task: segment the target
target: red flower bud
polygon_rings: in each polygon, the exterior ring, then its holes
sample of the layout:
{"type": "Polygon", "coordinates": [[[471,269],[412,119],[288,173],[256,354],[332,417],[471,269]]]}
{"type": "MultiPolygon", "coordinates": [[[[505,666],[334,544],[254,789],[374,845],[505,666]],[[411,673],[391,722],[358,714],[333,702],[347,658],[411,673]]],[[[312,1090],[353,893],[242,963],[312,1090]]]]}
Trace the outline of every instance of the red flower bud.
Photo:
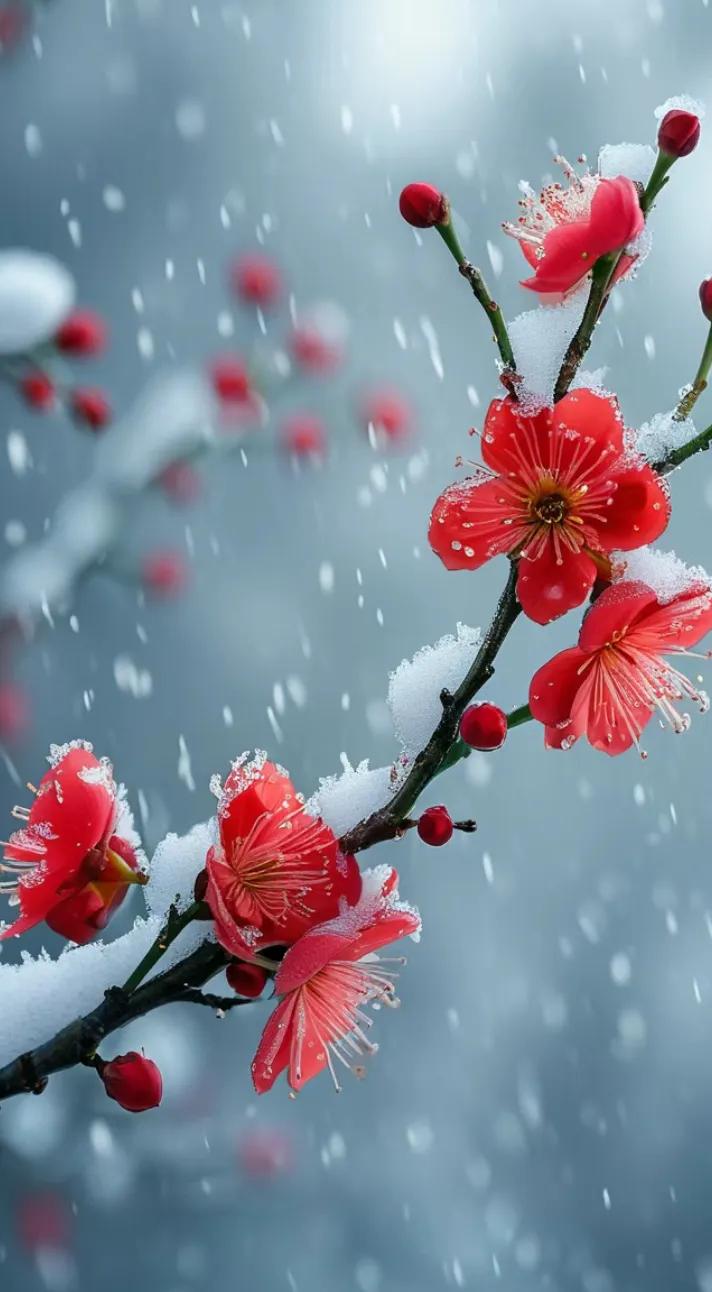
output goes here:
{"type": "Polygon", "coordinates": [[[712,278],[702,280],[699,289],[699,295],[702,311],[705,317],[708,321],[712,322],[712,278]]]}
{"type": "Polygon", "coordinates": [[[448,842],[452,836],[454,827],[449,813],[446,807],[438,804],[427,809],[420,816],[417,826],[417,832],[422,841],[431,846],[441,846],[448,842]]]}
{"type": "Polygon", "coordinates": [[[185,563],[180,553],[172,551],[154,551],[144,558],[141,569],[142,582],[147,589],[158,596],[169,597],[179,594],[183,589],[187,580],[187,572],[185,563]]]}
{"type": "Polygon", "coordinates": [[[497,705],[485,702],[471,705],[463,713],[460,725],[460,735],[463,741],[472,748],[483,751],[491,751],[500,748],[506,739],[507,731],[507,716],[497,705]]]}
{"type": "Polygon", "coordinates": [[[20,390],[27,404],[38,411],[48,411],[54,406],[56,394],[53,382],[43,372],[32,372],[23,377],[20,383],[20,390]]]}
{"type": "Polygon", "coordinates": [[[232,267],[231,276],[234,290],[244,300],[259,306],[273,305],[282,293],[282,281],[279,269],[271,259],[261,253],[254,253],[239,258],[232,267]]]}
{"type": "Polygon", "coordinates": [[[107,1062],[100,1073],[107,1095],[127,1111],[136,1113],[160,1106],[163,1090],[162,1076],[159,1069],[155,1063],[141,1054],[133,1051],[107,1062]]]}
{"type": "Polygon", "coordinates": [[[97,353],[104,349],[107,335],[105,323],[99,315],[90,310],[80,310],[70,315],[59,328],[55,337],[56,346],[64,352],[77,355],[89,355],[97,353]]]}
{"type": "Polygon", "coordinates": [[[241,403],[247,400],[250,394],[250,383],[247,368],[241,359],[229,357],[217,359],[212,365],[211,374],[214,389],[220,400],[231,403],[241,403]]]}
{"type": "Polygon", "coordinates": [[[679,109],[671,109],[665,115],[660,123],[657,142],[661,151],[676,159],[686,156],[694,150],[700,140],[701,126],[699,117],[693,113],[679,109]]]}
{"type": "Polygon", "coordinates": [[[286,452],[296,457],[324,457],[326,450],[326,431],[323,423],[319,418],[306,414],[295,414],[286,420],[281,431],[281,440],[282,446],[286,452]]]}
{"type": "Polygon", "coordinates": [[[71,407],[76,419],[95,430],[102,429],[109,421],[111,417],[111,407],[105,395],[101,390],[94,388],[76,388],[71,395],[71,407]]]}
{"type": "Polygon", "coordinates": [[[252,999],[260,996],[267,980],[267,971],[261,966],[244,962],[240,962],[229,965],[226,971],[226,978],[229,985],[236,995],[252,999]]]}
{"type": "Polygon", "coordinates": [[[399,207],[402,217],[414,227],[425,228],[447,223],[449,216],[448,202],[446,196],[430,184],[424,183],[411,183],[402,190],[399,201],[399,207]]]}

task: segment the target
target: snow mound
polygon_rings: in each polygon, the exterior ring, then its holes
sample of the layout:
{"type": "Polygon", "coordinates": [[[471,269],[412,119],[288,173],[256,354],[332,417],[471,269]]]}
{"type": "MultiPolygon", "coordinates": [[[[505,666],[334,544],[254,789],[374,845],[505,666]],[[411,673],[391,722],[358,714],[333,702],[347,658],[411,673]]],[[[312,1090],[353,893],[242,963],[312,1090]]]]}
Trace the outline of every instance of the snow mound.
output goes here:
{"type": "Polygon", "coordinates": [[[456,637],[450,634],[443,636],[435,645],[422,647],[411,660],[404,660],[389,678],[388,703],[397,737],[407,755],[413,757],[424,747],[437,724],[442,712],[440,693],[445,688],[454,692],[462,681],[474,659],[482,640],[481,629],[458,624],[456,637]]]}
{"type": "Polygon", "coordinates": [[[53,257],[21,249],[0,250],[0,354],[8,355],[26,352],[51,339],[73,306],[75,295],[75,283],[69,271],[53,257]]]}
{"type": "Polygon", "coordinates": [[[332,776],[321,780],[319,789],[306,804],[307,809],[313,816],[320,816],[336,835],[340,836],[354,827],[357,823],[385,805],[395,792],[393,768],[389,766],[371,769],[365,759],[354,768],[343,754],[344,770],[339,776],[332,776]]]}
{"type": "Polygon", "coordinates": [[[686,591],[703,586],[712,587],[710,575],[700,566],[688,566],[671,551],[667,552],[647,547],[643,547],[633,552],[617,553],[614,558],[617,568],[622,570],[621,581],[640,581],[654,590],[660,603],[667,604],[686,591]]]}
{"type": "Polygon", "coordinates": [[[655,108],[654,113],[655,118],[659,121],[671,110],[680,110],[692,113],[702,119],[704,118],[706,109],[704,104],[701,100],[697,100],[686,94],[669,97],[665,102],[655,108]]]}
{"type": "MultiPolygon", "coordinates": [[[[163,926],[169,906],[177,899],[181,910],[191,902],[195,877],[204,865],[206,852],[212,841],[212,824],[197,825],[185,836],[168,835],[157,848],[150,867],[150,879],[144,890],[149,913],[147,918],[137,918],[131,930],[108,944],[100,941],[81,946],[68,946],[55,960],[43,951],[37,958],[23,952],[21,964],[0,964],[0,1066],[10,1061],[19,1054],[48,1040],[61,1028],[96,1007],[109,987],[122,984],[144,956],[163,926]]],[[[183,931],[162,957],[149,978],[188,955],[210,936],[211,924],[196,922],[183,931]]]]}
{"type": "Polygon", "coordinates": [[[645,186],[649,179],[656,160],[656,150],[648,144],[619,143],[621,144],[606,144],[600,150],[598,160],[598,173],[604,178],[626,177],[645,186]]]}
{"type": "Polygon", "coordinates": [[[672,451],[682,447],[695,437],[696,429],[692,419],[675,420],[674,410],[667,412],[655,414],[649,421],[642,424],[637,433],[635,443],[636,451],[652,463],[662,460],[672,451]]]}
{"type": "Polygon", "coordinates": [[[567,349],[581,321],[589,292],[585,288],[576,292],[563,304],[552,306],[542,306],[519,315],[507,325],[520,381],[516,391],[524,408],[538,408],[552,404],[554,387],[567,349]]]}

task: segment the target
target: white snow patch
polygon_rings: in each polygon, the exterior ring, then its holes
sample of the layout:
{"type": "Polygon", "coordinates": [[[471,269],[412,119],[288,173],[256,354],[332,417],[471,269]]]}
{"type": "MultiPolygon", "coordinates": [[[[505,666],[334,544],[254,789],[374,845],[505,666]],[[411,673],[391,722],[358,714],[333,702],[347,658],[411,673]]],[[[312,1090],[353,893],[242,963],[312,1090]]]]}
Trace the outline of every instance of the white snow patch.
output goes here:
{"type": "Polygon", "coordinates": [[[576,292],[563,303],[555,306],[542,306],[519,315],[507,325],[521,383],[516,388],[522,405],[537,408],[552,404],[554,387],[568,346],[582,320],[588,293],[585,289],[576,292]]]}
{"type": "Polygon", "coordinates": [[[355,826],[358,822],[385,805],[395,792],[392,766],[369,769],[368,760],[364,760],[354,768],[342,754],[345,768],[341,775],[320,779],[320,788],[305,805],[312,815],[321,817],[338,837],[355,826]]]}
{"type": "Polygon", "coordinates": [[[443,636],[435,645],[422,647],[411,660],[404,660],[389,678],[388,704],[397,736],[406,754],[412,757],[425,746],[438,722],[442,712],[440,693],[445,688],[453,692],[459,686],[472,663],[482,639],[480,630],[458,623],[456,637],[450,634],[443,636]]]}
{"type": "Polygon", "coordinates": [[[606,144],[600,150],[598,160],[598,173],[604,178],[613,178],[624,176],[635,182],[647,184],[657,156],[656,151],[652,146],[645,144],[622,143],[618,144],[606,144]]]}
{"type": "Polygon", "coordinates": [[[693,419],[675,420],[674,410],[655,414],[649,421],[642,424],[637,433],[636,440],[636,450],[651,463],[660,461],[672,451],[685,445],[697,434],[693,419]]]}
{"type": "Polygon", "coordinates": [[[667,604],[689,589],[702,585],[712,589],[712,579],[702,566],[688,566],[671,551],[667,552],[647,547],[643,547],[632,552],[614,554],[614,560],[620,581],[640,581],[654,590],[660,603],[667,604]]]}
{"type": "MultiPolygon", "coordinates": [[[[169,835],[158,847],[151,866],[149,883],[144,890],[149,911],[148,919],[137,919],[129,932],[107,944],[101,941],[82,946],[66,948],[55,961],[44,950],[37,958],[23,952],[21,964],[0,964],[0,1065],[7,1063],[19,1054],[44,1042],[72,1020],[98,1006],[107,988],[124,982],[158,935],[171,902],[180,894],[180,907],[191,902],[194,879],[204,864],[206,851],[212,841],[211,824],[201,824],[184,837],[169,835]]],[[[196,922],[183,931],[147,977],[164,970],[196,949],[210,934],[210,924],[196,922]]]]}
{"type": "Polygon", "coordinates": [[[655,108],[654,113],[655,118],[659,121],[671,110],[680,110],[692,113],[702,119],[704,118],[706,110],[703,102],[685,94],[669,97],[665,102],[655,108]]]}
{"type": "Polygon", "coordinates": [[[30,350],[52,338],[71,309],[75,298],[75,283],[69,271],[53,257],[21,249],[0,250],[0,354],[16,354],[30,350]]]}

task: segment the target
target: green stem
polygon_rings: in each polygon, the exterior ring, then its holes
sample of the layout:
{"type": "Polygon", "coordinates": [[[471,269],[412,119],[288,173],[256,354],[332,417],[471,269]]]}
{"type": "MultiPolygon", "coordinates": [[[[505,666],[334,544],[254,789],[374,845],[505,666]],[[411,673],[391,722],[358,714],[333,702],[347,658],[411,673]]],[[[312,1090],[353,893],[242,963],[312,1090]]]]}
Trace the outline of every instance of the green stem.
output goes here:
{"type": "Polygon", "coordinates": [[[698,369],[690,388],[680,400],[673,416],[675,421],[683,421],[688,417],[698,399],[707,387],[707,380],[712,361],[712,327],[710,327],[705,345],[698,369]]]}
{"type": "Polygon", "coordinates": [[[534,719],[528,704],[525,704],[513,710],[507,716],[507,723],[508,731],[534,719]]]}
{"type": "Polygon", "coordinates": [[[659,474],[664,475],[668,474],[698,452],[708,450],[712,444],[712,424],[694,437],[686,444],[670,451],[664,458],[653,464],[653,469],[659,474]]]}
{"type": "Polygon", "coordinates": [[[659,150],[653,171],[641,197],[640,203],[643,213],[647,216],[656,198],[661,190],[668,181],[668,172],[676,159],[659,150]]]}
{"type": "Polygon", "coordinates": [[[451,220],[435,227],[457,263],[461,274],[467,279],[476,298],[482,307],[490,323],[503,365],[510,373],[516,371],[516,364],[504,317],[499,307],[491,295],[480,270],[469,262],[463,251],[451,220]]]}
{"type": "Polygon", "coordinates": [[[132,993],[156,964],[168,948],[185,928],[202,913],[203,902],[193,901],[182,914],[172,907],[165,925],[146,954],[123,985],[123,991],[128,994],[132,993]]]}
{"type": "Polygon", "coordinates": [[[593,332],[607,298],[613,273],[620,257],[620,251],[601,256],[596,262],[593,268],[589,296],[581,322],[566,352],[554,391],[554,402],[558,402],[568,391],[572,381],[591,343],[593,332]]]}

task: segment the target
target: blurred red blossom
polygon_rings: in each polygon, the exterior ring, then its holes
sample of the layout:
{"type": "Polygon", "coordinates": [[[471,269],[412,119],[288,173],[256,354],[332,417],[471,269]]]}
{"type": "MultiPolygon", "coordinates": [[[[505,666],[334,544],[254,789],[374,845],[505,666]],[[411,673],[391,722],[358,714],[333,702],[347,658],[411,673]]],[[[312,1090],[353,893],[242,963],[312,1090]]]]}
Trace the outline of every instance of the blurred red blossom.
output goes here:
{"type": "Polygon", "coordinates": [[[243,255],[236,260],[232,268],[231,275],[234,290],[243,300],[262,307],[274,305],[281,295],[283,288],[281,273],[277,264],[265,254],[255,252],[243,255]]]}
{"type": "Polygon", "coordinates": [[[299,413],[294,413],[283,422],[280,432],[280,442],[285,451],[295,457],[304,458],[319,458],[325,456],[327,445],[327,435],[326,428],[322,420],[314,415],[299,413]]]}
{"type": "Polygon", "coordinates": [[[44,412],[49,411],[56,405],[56,390],[53,381],[45,374],[39,371],[27,373],[20,381],[20,390],[27,404],[38,411],[44,412]]]}
{"type": "Polygon", "coordinates": [[[179,595],[185,588],[188,578],[188,571],[186,563],[181,553],[174,550],[155,550],[144,557],[141,566],[141,577],[144,587],[156,596],[169,598],[179,595]]]}
{"type": "Polygon", "coordinates": [[[254,1127],[243,1134],[238,1144],[238,1162],[245,1174],[254,1179],[273,1179],[291,1171],[294,1165],[294,1147],[292,1138],[284,1131],[276,1127],[254,1127]]]}
{"type": "Polygon", "coordinates": [[[95,430],[100,430],[110,421],[112,410],[107,397],[103,391],[97,388],[76,388],[71,392],[70,401],[72,411],[76,419],[95,430]]]}
{"type": "Polygon", "coordinates": [[[63,352],[74,355],[85,356],[96,354],[105,348],[107,337],[107,330],[105,322],[98,313],[87,309],[73,312],[62,324],[58,330],[55,339],[57,347],[63,352]]]}
{"type": "Polygon", "coordinates": [[[395,389],[383,388],[364,393],[360,401],[360,412],[363,423],[367,429],[373,427],[376,432],[380,432],[388,439],[395,443],[402,441],[409,435],[412,425],[412,412],[407,400],[395,389]]]}

